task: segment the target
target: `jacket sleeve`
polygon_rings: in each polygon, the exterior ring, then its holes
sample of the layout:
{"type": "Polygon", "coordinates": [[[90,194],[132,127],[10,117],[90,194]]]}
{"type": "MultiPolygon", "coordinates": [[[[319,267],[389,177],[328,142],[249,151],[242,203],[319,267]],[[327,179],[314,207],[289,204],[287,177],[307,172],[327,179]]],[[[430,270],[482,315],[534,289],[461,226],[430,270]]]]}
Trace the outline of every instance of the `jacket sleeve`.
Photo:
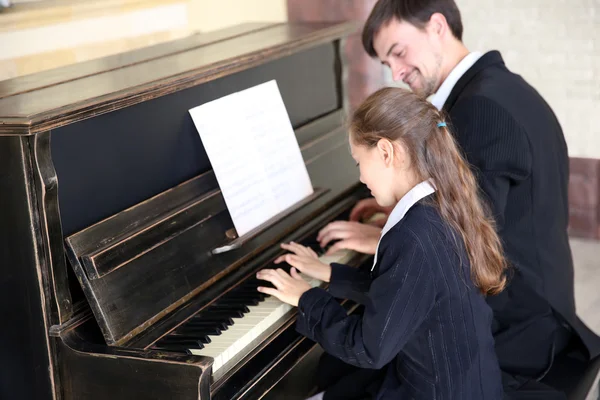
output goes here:
{"type": "Polygon", "coordinates": [[[343,298],[352,300],[360,304],[364,304],[367,300],[367,295],[371,282],[370,271],[341,264],[333,263],[331,265],[331,277],[328,291],[336,298],[343,298]]]}
{"type": "Polygon", "coordinates": [[[347,315],[345,311],[330,294],[319,288],[313,288],[303,294],[299,302],[299,311],[296,327],[298,332],[319,343],[327,352],[349,364],[364,368],[379,369],[391,361],[399,352],[411,336],[420,326],[434,305],[435,291],[431,270],[427,264],[424,250],[413,233],[404,239],[389,246],[379,262],[381,274],[372,281],[367,295],[369,300],[362,315],[347,315]]]}
{"type": "Polygon", "coordinates": [[[529,177],[532,165],[532,157],[527,135],[523,128],[512,116],[508,111],[491,99],[479,96],[472,96],[458,101],[449,113],[453,132],[467,160],[476,176],[479,186],[488,202],[499,231],[503,229],[506,204],[509,188],[522,182],[529,177]]]}

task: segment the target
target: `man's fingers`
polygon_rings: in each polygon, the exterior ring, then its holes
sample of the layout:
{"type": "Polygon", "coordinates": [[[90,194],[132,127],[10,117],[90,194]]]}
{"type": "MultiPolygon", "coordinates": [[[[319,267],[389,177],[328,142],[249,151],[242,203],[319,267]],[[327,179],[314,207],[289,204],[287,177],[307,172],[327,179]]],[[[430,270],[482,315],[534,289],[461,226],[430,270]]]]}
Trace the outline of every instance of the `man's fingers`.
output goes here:
{"type": "Polygon", "coordinates": [[[371,212],[371,216],[373,213],[372,208],[374,208],[374,203],[373,205],[372,199],[365,199],[358,202],[351,211],[349,219],[351,221],[358,221],[362,218],[364,218],[367,213],[371,212]]]}
{"type": "Polygon", "coordinates": [[[339,230],[333,230],[329,232],[321,239],[320,243],[321,247],[325,247],[328,243],[334,240],[339,240],[348,239],[355,235],[355,232],[351,230],[337,229],[339,230]]]}
{"type": "Polygon", "coordinates": [[[363,252],[361,244],[361,240],[353,238],[354,239],[348,239],[339,241],[332,245],[328,250],[325,255],[331,255],[336,253],[337,251],[345,249],[359,252],[363,252]]]}
{"type": "Polygon", "coordinates": [[[319,231],[317,236],[317,240],[320,241],[322,237],[326,235],[333,230],[342,229],[352,223],[347,221],[343,221],[339,220],[341,221],[335,221],[331,222],[319,231]]]}
{"type": "Polygon", "coordinates": [[[343,249],[347,249],[354,250],[349,247],[348,248],[348,243],[352,241],[350,240],[342,240],[337,242],[330,247],[325,254],[327,256],[334,254],[338,251],[343,249]]]}
{"type": "Polygon", "coordinates": [[[354,206],[350,213],[349,220],[352,221],[357,221],[362,215],[363,211],[366,207],[364,200],[361,200],[354,206]]]}

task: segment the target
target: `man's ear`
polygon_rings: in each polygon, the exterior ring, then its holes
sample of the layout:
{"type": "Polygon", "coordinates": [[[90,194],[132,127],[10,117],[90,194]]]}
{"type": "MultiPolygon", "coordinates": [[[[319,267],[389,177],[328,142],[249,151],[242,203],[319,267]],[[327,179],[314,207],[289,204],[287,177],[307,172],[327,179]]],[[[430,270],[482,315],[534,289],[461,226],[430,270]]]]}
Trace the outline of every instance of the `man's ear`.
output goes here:
{"type": "Polygon", "coordinates": [[[439,37],[443,37],[448,30],[448,24],[446,19],[443,14],[439,13],[435,13],[431,15],[431,16],[426,28],[429,32],[439,37]]]}

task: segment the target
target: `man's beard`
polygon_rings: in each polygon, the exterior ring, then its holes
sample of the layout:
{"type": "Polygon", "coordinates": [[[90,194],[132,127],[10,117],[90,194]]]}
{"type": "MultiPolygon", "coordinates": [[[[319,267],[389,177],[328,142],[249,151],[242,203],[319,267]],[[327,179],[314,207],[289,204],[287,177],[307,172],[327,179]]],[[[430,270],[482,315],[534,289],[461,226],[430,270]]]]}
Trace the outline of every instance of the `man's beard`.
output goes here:
{"type": "Polygon", "coordinates": [[[442,62],[442,55],[438,53],[434,54],[435,60],[435,67],[432,72],[431,76],[427,78],[421,74],[422,80],[422,88],[414,92],[424,98],[427,98],[435,93],[437,84],[438,78],[440,74],[442,62]]]}

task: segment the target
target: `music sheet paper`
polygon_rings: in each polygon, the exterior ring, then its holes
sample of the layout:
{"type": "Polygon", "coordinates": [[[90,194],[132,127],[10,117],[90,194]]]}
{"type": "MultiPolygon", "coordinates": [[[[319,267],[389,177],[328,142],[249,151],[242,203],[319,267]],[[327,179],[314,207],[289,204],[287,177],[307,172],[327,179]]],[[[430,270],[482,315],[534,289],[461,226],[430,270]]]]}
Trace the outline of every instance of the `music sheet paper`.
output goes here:
{"type": "Polygon", "coordinates": [[[313,193],[313,188],[300,151],[299,146],[276,82],[273,80],[248,89],[234,93],[196,107],[189,110],[212,166],[238,235],[241,236],[313,193]]]}

